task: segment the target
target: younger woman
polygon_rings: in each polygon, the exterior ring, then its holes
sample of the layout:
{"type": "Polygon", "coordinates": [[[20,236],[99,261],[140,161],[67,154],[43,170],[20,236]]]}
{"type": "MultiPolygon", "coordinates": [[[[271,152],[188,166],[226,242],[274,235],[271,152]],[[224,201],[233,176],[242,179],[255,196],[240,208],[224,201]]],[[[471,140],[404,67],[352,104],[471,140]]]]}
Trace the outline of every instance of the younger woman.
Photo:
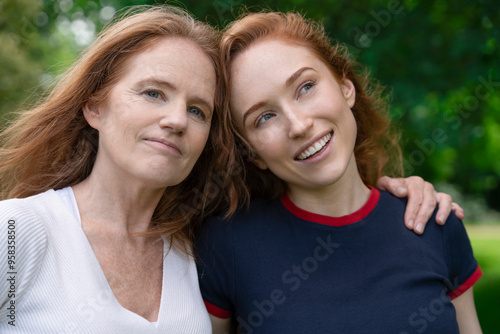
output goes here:
{"type": "Polygon", "coordinates": [[[457,333],[479,333],[480,329],[475,310],[471,287],[481,275],[462,223],[453,214],[443,227],[431,223],[422,237],[409,231],[403,225],[406,202],[372,186],[399,152],[378,92],[365,76],[360,75],[344,47],[328,42],[320,25],[305,20],[298,14],[267,13],[249,15],[231,24],[224,34],[221,46],[229,95],[226,106],[238,137],[246,149],[245,158],[252,157],[246,180],[253,194],[262,198],[251,203],[250,210],[241,210],[230,222],[213,218],[199,235],[199,270],[202,293],[213,321],[215,334],[228,330],[230,316],[236,319],[242,333],[457,333]]]}

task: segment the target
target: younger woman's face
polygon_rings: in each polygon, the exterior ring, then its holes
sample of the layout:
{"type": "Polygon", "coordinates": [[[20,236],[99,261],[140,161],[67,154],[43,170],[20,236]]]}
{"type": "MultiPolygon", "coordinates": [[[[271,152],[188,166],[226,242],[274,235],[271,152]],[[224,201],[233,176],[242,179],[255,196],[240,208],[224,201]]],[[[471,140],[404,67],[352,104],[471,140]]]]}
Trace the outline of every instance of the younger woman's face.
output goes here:
{"type": "Polygon", "coordinates": [[[258,42],[236,56],[231,65],[232,80],[230,105],[232,115],[242,130],[243,135],[257,155],[256,165],[262,169],[269,169],[278,177],[286,182],[291,191],[302,189],[319,189],[330,186],[342,178],[357,172],[353,151],[356,138],[356,123],[351,110],[355,100],[355,89],[351,81],[345,80],[340,83],[334,76],[328,66],[306,47],[275,40],[258,42]]]}

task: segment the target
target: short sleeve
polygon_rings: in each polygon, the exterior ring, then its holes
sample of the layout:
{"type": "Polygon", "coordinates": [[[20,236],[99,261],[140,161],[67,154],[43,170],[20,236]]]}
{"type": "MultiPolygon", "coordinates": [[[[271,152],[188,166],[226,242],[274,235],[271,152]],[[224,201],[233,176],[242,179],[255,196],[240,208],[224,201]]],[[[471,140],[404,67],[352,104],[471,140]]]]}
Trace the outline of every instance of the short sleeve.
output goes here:
{"type": "Polygon", "coordinates": [[[459,296],[475,284],[482,275],[482,272],[477,261],[474,257],[472,248],[465,228],[462,222],[452,213],[444,226],[444,234],[446,249],[446,258],[449,271],[448,294],[452,300],[459,296]]]}
{"type": "Polygon", "coordinates": [[[233,312],[234,308],[234,297],[235,293],[234,278],[234,258],[233,245],[231,233],[231,222],[213,217],[208,220],[204,225],[197,237],[196,246],[196,259],[201,293],[208,311],[212,315],[221,318],[229,318],[233,312]]]}
{"type": "Polygon", "coordinates": [[[11,312],[22,307],[23,300],[38,275],[41,266],[41,262],[45,254],[47,246],[47,235],[44,227],[42,223],[32,210],[28,209],[23,199],[11,199],[0,202],[0,319],[8,321],[11,312]]]}

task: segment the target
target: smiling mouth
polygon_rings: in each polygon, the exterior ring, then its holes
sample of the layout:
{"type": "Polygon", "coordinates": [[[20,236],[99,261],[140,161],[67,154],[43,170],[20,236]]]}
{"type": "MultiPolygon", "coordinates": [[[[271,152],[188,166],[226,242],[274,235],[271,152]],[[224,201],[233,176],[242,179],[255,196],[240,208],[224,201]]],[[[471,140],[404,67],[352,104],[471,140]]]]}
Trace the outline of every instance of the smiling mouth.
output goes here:
{"type": "Polygon", "coordinates": [[[314,143],[299,154],[295,159],[296,160],[306,160],[317,155],[322,152],[330,141],[332,137],[332,132],[331,132],[326,135],[314,143]]]}
{"type": "Polygon", "coordinates": [[[180,155],[182,155],[182,153],[178,147],[174,144],[165,140],[161,139],[153,138],[150,138],[145,140],[154,146],[155,146],[163,150],[166,150],[175,152],[179,154],[180,155]]]}

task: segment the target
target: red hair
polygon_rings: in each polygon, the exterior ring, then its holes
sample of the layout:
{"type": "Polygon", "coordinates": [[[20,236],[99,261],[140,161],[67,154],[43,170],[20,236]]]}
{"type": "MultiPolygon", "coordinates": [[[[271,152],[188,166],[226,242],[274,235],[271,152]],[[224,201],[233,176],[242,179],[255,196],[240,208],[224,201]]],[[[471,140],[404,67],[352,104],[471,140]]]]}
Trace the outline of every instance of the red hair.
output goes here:
{"type": "Polygon", "coordinates": [[[356,99],[352,109],[357,125],[357,136],[354,151],[359,173],[365,184],[374,186],[379,177],[387,173],[394,175],[402,175],[402,162],[401,151],[398,143],[399,137],[391,130],[386,101],[382,96],[383,88],[369,79],[359,64],[350,58],[346,46],[332,41],[325,34],[322,24],[306,19],[298,13],[267,12],[269,13],[247,13],[227,26],[222,36],[221,49],[224,82],[226,86],[223,107],[226,119],[230,122],[230,126],[241,148],[239,162],[246,167],[246,183],[252,195],[267,199],[273,199],[282,195],[286,188],[284,183],[268,170],[262,171],[252,163],[252,153],[248,144],[240,133],[237,125],[232,121],[229,106],[231,77],[230,68],[232,59],[259,41],[275,39],[307,47],[329,66],[337,80],[349,79],[355,85],[356,99]]]}
{"type": "MultiPolygon", "coordinates": [[[[2,145],[0,152],[0,181],[2,198],[27,197],[52,189],[58,189],[77,184],[89,176],[94,164],[98,147],[98,132],[89,126],[83,115],[82,107],[90,101],[97,105],[105,101],[108,94],[121,75],[132,56],[146,49],[159,39],[171,37],[185,38],[197,44],[212,61],[218,80],[221,72],[219,49],[220,34],[208,25],[197,21],[184,10],[169,6],[141,7],[133,8],[103,30],[97,39],[81,56],[74,66],[67,71],[45,100],[35,108],[21,113],[1,135],[2,145]]],[[[163,195],[153,215],[150,234],[168,236],[185,250],[194,237],[194,232],[204,218],[221,205],[229,206],[234,210],[237,202],[224,195],[235,192],[230,179],[234,161],[234,146],[232,136],[224,125],[221,110],[216,107],[211,123],[209,139],[202,154],[187,178],[177,186],[168,188],[163,195]]]]}

